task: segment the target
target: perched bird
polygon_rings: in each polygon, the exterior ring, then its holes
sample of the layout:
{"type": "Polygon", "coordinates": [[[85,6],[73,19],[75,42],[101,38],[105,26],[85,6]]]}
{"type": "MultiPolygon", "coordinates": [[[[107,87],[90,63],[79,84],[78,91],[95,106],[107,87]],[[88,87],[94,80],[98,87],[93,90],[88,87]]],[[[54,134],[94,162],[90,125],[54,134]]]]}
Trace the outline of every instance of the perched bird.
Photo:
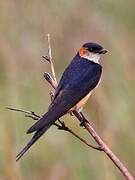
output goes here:
{"type": "Polygon", "coordinates": [[[100,81],[102,72],[102,67],[100,64],[100,60],[101,54],[103,54],[107,53],[107,50],[103,49],[104,48],[100,45],[96,43],[91,43],[91,42],[83,45],[78,52],[69,65],[65,70],[62,76],[55,93],[53,100],[48,109],[48,112],[43,115],[33,126],[28,129],[27,133],[31,133],[35,132],[35,133],[32,138],[24,148],[16,157],[16,161],[20,159],[33,144],[48,130],[54,122],[68,112],[71,112],[75,110],[77,111],[81,111],[85,103],[86,103],[92,92],[98,85],[100,81]]]}

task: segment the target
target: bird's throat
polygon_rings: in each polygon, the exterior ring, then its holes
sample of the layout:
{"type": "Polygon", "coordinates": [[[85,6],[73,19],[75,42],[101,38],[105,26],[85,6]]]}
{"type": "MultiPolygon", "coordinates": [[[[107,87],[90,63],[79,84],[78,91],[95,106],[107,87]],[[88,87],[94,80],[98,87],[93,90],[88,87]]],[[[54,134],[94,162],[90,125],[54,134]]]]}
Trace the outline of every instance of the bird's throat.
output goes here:
{"type": "Polygon", "coordinates": [[[84,55],[83,58],[87,59],[95,63],[100,64],[100,54],[90,53],[88,55],[84,55]]]}

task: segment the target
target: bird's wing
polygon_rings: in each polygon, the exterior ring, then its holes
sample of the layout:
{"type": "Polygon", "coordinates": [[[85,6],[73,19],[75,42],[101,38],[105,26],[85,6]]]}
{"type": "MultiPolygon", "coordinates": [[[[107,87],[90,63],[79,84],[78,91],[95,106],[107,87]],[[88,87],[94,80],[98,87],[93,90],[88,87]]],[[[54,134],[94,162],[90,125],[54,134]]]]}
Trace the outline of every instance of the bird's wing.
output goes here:
{"type": "Polygon", "coordinates": [[[84,97],[93,89],[95,88],[99,81],[101,74],[101,66],[97,65],[96,65],[92,67],[94,68],[88,68],[86,72],[85,73],[78,76],[77,74],[76,79],[69,81],[69,83],[64,86],[66,87],[61,88],[57,96],[54,100],[49,110],[46,114],[44,114],[42,118],[31,127],[28,129],[27,133],[31,133],[35,131],[37,131],[43,128],[44,127],[54,123],[56,120],[62,116],[67,112],[74,106],[84,97]]]}

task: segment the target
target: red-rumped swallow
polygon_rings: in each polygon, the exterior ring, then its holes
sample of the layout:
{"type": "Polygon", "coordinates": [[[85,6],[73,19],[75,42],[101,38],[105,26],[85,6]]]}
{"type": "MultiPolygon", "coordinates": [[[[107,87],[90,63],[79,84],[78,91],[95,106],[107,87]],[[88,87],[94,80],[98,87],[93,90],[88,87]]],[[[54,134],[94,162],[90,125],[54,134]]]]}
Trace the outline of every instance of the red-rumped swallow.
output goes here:
{"type": "Polygon", "coordinates": [[[100,58],[101,54],[103,54],[107,53],[107,50],[103,49],[104,48],[100,45],[96,43],[85,43],[80,49],[69,65],[65,70],[62,76],[55,93],[53,100],[48,109],[48,112],[43,115],[33,126],[28,129],[27,133],[31,133],[35,132],[35,133],[32,138],[19,154],[16,157],[16,161],[20,159],[33,144],[55,123],[56,119],[57,120],[65,114],[74,110],[79,111],[83,110],[82,109],[82,108],[89,98],[92,92],[98,85],[100,81],[102,72],[102,67],[100,64],[100,58]]]}

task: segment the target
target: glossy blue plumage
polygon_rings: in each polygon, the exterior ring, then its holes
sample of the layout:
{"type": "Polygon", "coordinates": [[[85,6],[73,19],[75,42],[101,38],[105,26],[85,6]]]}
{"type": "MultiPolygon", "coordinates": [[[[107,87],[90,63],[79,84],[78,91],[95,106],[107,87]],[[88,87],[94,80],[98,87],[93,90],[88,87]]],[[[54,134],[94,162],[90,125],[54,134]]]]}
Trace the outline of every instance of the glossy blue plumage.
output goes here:
{"type": "MultiPolygon", "coordinates": [[[[58,88],[58,89],[64,86],[64,87],[68,85],[70,86],[74,86],[74,88],[76,84],[81,83],[82,79],[85,82],[92,80],[92,78],[96,76],[97,77],[98,75],[100,79],[102,69],[101,65],[98,64],[86,59],[82,58],[81,59],[79,55],[76,56],[75,56],[71,63],[69,65],[65,70],[59,83],[58,88]]],[[[97,80],[98,82],[98,77],[97,80]]],[[[83,84],[82,85],[83,87],[83,84]]]]}
{"type": "Polygon", "coordinates": [[[62,116],[78,103],[81,99],[85,97],[89,92],[95,88],[99,81],[101,76],[102,70],[102,66],[86,59],[82,58],[80,58],[78,54],[77,54],[69,65],[65,70],[60,81],[53,101],[49,108],[48,112],[42,116],[42,118],[37,122],[29,129],[27,133],[31,133],[35,131],[37,131],[36,132],[33,137],[20,153],[16,156],[18,161],[30,147],[40,138],[56,120],[62,116]]]}
{"type": "Polygon", "coordinates": [[[45,126],[52,125],[56,120],[62,116],[67,112],[74,106],[84,97],[92,90],[95,88],[99,81],[101,76],[102,69],[101,65],[98,64],[83,58],[81,58],[77,55],[66,69],[63,74],[57,89],[55,97],[51,105],[50,106],[49,110],[41,119],[41,120],[34,124],[28,131],[28,133],[30,133],[39,130],[45,126]]]}

